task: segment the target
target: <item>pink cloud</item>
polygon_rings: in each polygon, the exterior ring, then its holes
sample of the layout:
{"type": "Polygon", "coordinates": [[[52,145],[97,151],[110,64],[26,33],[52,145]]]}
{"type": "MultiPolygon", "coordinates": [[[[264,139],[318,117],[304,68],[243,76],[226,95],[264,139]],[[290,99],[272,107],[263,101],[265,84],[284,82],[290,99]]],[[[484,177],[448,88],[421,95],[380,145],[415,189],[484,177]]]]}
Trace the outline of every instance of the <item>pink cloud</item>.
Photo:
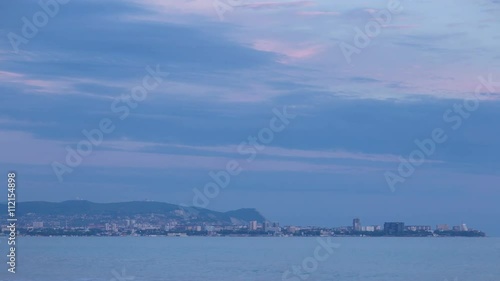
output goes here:
{"type": "MultiPolygon", "coordinates": [[[[289,46],[292,44],[277,41],[269,40],[258,40],[253,43],[253,48],[261,51],[277,53],[285,56],[289,59],[295,59],[297,60],[310,58],[320,53],[325,47],[318,45],[312,45],[296,47],[289,46]]],[[[281,60],[281,62],[287,62],[286,58],[285,60],[281,60]]]]}
{"type": "Polygon", "coordinates": [[[341,14],[339,12],[329,11],[331,12],[319,11],[300,11],[302,12],[298,12],[297,15],[304,16],[337,16],[341,14]]]}
{"type": "Polygon", "coordinates": [[[177,0],[128,0],[141,8],[146,8],[154,13],[148,14],[130,14],[122,16],[121,18],[128,21],[144,21],[163,22],[186,23],[186,20],[179,16],[189,14],[200,15],[211,18],[218,18],[218,9],[222,9],[228,12],[238,9],[277,9],[284,8],[303,7],[312,5],[316,2],[307,0],[280,2],[260,2],[252,3],[247,0],[232,1],[220,0],[191,0],[187,1],[177,0]]]}
{"type": "MultiPolygon", "coordinates": [[[[133,3],[139,6],[148,8],[152,11],[170,15],[181,14],[195,14],[213,17],[217,17],[216,7],[213,7],[217,0],[192,0],[188,1],[170,0],[129,0],[133,3]]],[[[256,9],[272,9],[296,7],[308,6],[314,4],[314,1],[305,1],[303,0],[299,1],[277,2],[267,2],[247,3],[248,1],[243,0],[239,1],[234,1],[235,3],[224,1],[221,3],[228,3],[224,7],[230,10],[237,8],[256,9]]],[[[124,18],[128,19],[161,21],[172,21],[172,19],[154,17],[150,18],[151,15],[144,16],[138,15],[131,15],[124,18]]]]}
{"type": "Polygon", "coordinates": [[[51,76],[40,78],[29,74],[4,71],[0,70],[0,82],[12,84],[20,88],[22,92],[30,94],[78,94],[96,98],[102,98],[109,99],[113,97],[102,94],[89,93],[84,91],[80,91],[76,89],[76,85],[81,84],[88,84],[110,86],[127,88],[133,86],[126,81],[107,81],[90,78],[80,77],[49,77],[51,76]]]}
{"type": "Polygon", "coordinates": [[[5,71],[0,71],[0,82],[21,85],[22,88],[31,92],[48,93],[66,93],[72,89],[70,82],[59,80],[47,80],[35,79],[27,75],[21,73],[17,73],[5,71]]]}
{"type": "Polygon", "coordinates": [[[302,6],[314,5],[314,1],[290,1],[288,2],[266,2],[254,3],[248,4],[238,5],[238,7],[248,8],[255,9],[265,9],[284,8],[302,6]]]}
{"type": "Polygon", "coordinates": [[[140,6],[148,6],[152,9],[157,11],[160,10],[164,12],[170,13],[174,13],[178,12],[188,14],[186,13],[190,13],[207,14],[207,13],[214,14],[214,10],[213,1],[199,0],[182,1],[176,0],[130,0],[140,6]]]}
{"type": "Polygon", "coordinates": [[[415,25],[382,25],[383,28],[394,29],[411,29],[416,28],[419,26],[415,25]]]}
{"type": "Polygon", "coordinates": [[[23,77],[24,77],[24,75],[19,73],[10,72],[6,71],[0,71],[0,79],[6,78],[13,79],[19,79],[23,77]]]}
{"type": "Polygon", "coordinates": [[[370,8],[364,9],[365,12],[372,14],[377,12],[378,10],[370,8]]]}

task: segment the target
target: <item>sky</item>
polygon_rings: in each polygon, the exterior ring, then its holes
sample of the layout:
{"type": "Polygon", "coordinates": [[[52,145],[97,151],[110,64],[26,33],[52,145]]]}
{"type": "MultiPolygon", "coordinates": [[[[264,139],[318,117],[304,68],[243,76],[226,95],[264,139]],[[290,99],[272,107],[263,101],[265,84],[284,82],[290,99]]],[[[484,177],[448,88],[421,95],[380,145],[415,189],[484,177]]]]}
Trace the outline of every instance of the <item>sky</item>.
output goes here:
{"type": "Polygon", "coordinates": [[[126,0],[114,1],[43,0],[0,2],[0,172],[17,172],[19,201],[58,201],[82,199],[98,202],[152,200],[224,211],[246,207],[258,209],[268,219],[285,224],[335,226],[351,224],[352,218],[360,217],[363,225],[382,224],[386,221],[403,221],[412,225],[462,224],[499,236],[500,194],[500,53],[500,4],[498,0],[305,1],[251,0],[126,0]]]}

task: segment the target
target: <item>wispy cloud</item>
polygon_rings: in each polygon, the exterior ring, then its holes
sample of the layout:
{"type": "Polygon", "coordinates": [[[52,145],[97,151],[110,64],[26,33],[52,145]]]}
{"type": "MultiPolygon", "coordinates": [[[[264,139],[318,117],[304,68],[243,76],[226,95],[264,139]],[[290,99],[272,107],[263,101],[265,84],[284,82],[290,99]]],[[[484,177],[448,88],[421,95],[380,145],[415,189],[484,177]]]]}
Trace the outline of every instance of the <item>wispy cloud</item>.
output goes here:
{"type": "MultiPolygon", "coordinates": [[[[398,155],[382,154],[375,154],[355,152],[343,151],[313,150],[309,150],[293,149],[277,147],[266,147],[266,149],[259,152],[259,154],[263,155],[279,157],[292,158],[319,159],[340,159],[357,160],[373,162],[400,162],[398,155]]],[[[176,144],[167,144],[146,142],[124,141],[115,141],[102,144],[106,147],[127,151],[137,151],[150,150],[156,148],[166,147],[199,151],[229,154],[236,156],[238,155],[238,145],[216,146],[196,146],[176,144]]]]}
{"type": "Polygon", "coordinates": [[[278,59],[281,62],[289,62],[295,60],[301,60],[310,58],[315,56],[319,54],[324,48],[323,46],[315,44],[306,44],[302,43],[301,46],[290,46],[294,44],[273,40],[256,40],[252,46],[257,50],[276,53],[286,57],[278,59]]]}
{"type": "Polygon", "coordinates": [[[71,84],[67,81],[42,79],[34,77],[20,73],[5,71],[0,71],[0,82],[8,84],[13,84],[17,86],[21,86],[26,90],[36,93],[41,93],[64,94],[70,93],[74,90],[71,84]]]}
{"type": "MultiPolygon", "coordinates": [[[[183,145],[162,145],[147,143],[124,141],[126,142],[107,142],[102,145],[103,149],[95,151],[81,164],[86,167],[112,167],[116,168],[123,167],[149,168],[162,169],[211,169],[224,168],[228,161],[237,159],[245,169],[253,171],[283,171],[308,172],[345,173],[381,170],[381,168],[359,165],[320,164],[303,161],[279,159],[258,159],[248,163],[240,157],[233,157],[219,155],[215,156],[197,155],[192,153],[188,154],[180,152],[172,153],[153,151],[143,152],[147,148],[157,148],[163,146],[168,146],[176,148],[187,148],[191,150],[197,150],[217,152],[231,152],[232,147],[198,147],[183,145]]],[[[46,139],[39,139],[28,133],[17,131],[0,131],[0,153],[4,156],[0,159],[0,163],[40,165],[50,166],[53,161],[63,161],[66,154],[66,146],[72,146],[72,142],[55,141],[46,139]]],[[[304,158],[312,158],[319,157],[318,152],[297,151],[288,156],[286,150],[278,148],[272,148],[267,151],[263,151],[262,155],[304,158]]],[[[329,156],[344,158],[352,157],[347,153],[338,153],[329,156]]],[[[358,155],[353,157],[372,161],[369,156],[358,155]]]]}
{"type": "Polygon", "coordinates": [[[301,16],[337,16],[341,14],[339,12],[331,11],[301,11],[296,13],[301,16]]]}
{"type": "Polygon", "coordinates": [[[411,29],[418,28],[418,25],[382,25],[383,28],[394,29],[411,29]]]}
{"type": "Polygon", "coordinates": [[[283,8],[296,7],[300,7],[313,5],[316,3],[313,1],[285,1],[281,2],[260,2],[237,5],[240,7],[254,9],[270,9],[283,8]]]}

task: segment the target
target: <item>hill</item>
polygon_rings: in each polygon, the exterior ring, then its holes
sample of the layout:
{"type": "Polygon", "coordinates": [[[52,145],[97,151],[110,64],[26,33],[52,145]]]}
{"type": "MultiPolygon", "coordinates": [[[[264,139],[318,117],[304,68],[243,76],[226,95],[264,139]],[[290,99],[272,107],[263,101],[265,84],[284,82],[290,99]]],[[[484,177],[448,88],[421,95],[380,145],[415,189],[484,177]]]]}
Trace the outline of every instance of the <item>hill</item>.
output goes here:
{"type": "MultiPolygon", "coordinates": [[[[242,209],[226,212],[219,212],[197,207],[187,207],[161,202],[139,201],[112,203],[97,203],[81,200],[70,200],[72,201],[56,202],[33,201],[31,202],[18,202],[16,208],[16,214],[18,218],[29,217],[73,217],[77,216],[94,217],[129,217],[151,215],[159,215],[168,219],[176,219],[182,221],[230,224],[245,224],[253,220],[262,222],[266,219],[255,209],[242,209]]],[[[0,204],[1,209],[7,210],[6,204],[0,204]]]]}

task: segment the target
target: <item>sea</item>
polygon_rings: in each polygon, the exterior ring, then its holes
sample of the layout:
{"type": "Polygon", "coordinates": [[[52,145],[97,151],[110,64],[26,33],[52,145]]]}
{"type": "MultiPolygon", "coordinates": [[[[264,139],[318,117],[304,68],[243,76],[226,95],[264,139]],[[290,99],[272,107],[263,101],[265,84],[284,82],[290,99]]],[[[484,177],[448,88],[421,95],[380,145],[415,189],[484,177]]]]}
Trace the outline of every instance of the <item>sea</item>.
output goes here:
{"type": "Polygon", "coordinates": [[[162,280],[183,281],[302,281],[311,280],[372,281],[500,281],[500,238],[396,238],[382,237],[378,238],[360,237],[237,237],[17,237],[16,274],[7,272],[7,242],[5,237],[0,237],[0,248],[3,262],[0,268],[0,281],[158,281],[162,280]]]}

